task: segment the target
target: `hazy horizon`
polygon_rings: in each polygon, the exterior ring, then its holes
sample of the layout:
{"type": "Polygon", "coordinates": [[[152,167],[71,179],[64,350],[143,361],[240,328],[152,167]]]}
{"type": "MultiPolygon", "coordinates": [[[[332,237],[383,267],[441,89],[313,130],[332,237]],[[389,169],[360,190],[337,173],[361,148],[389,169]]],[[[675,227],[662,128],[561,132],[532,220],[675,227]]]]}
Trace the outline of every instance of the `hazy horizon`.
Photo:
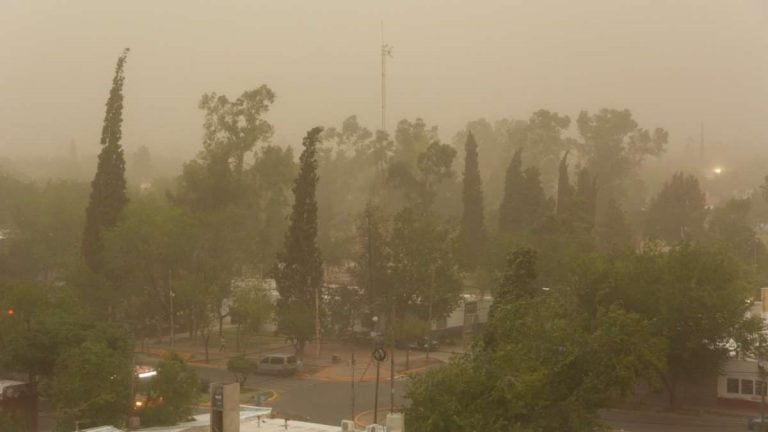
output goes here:
{"type": "Polygon", "coordinates": [[[381,21],[384,25],[385,42],[394,46],[393,57],[388,63],[388,131],[401,119],[420,117],[439,126],[441,138],[447,142],[468,121],[481,117],[526,119],[535,109],[544,108],[574,117],[581,109],[593,111],[603,107],[630,108],[643,128],[665,127],[671,132],[671,146],[698,136],[703,123],[707,141],[756,147],[768,139],[768,2],[651,1],[519,2],[488,1],[478,4],[465,1],[381,2],[329,1],[320,3],[282,2],[135,1],[129,3],[1,0],[0,7],[0,156],[41,154],[64,148],[74,139],[81,154],[95,153],[116,58],[124,47],[131,47],[126,72],[123,144],[129,150],[145,144],[155,152],[189,158],[201,148],[202,114],[196,107],[201,94],[212,91],[232,97],[265,83],[278,94],[268,119],[275,127],[274,143],[297,145],[306,130],[316,125],[339,125],[348,115],[356,114],[365,127],[379,127],[381,21]]]}

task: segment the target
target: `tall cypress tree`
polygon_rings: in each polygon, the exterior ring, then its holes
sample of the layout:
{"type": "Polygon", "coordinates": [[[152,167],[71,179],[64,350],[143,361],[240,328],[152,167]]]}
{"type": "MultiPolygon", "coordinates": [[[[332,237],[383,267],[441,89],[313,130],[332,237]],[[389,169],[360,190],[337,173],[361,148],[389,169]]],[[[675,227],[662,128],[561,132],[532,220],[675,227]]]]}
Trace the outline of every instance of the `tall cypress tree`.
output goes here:
{"type": "Polygon", "coordinates": [[[499,210],[499,232],[506,233],[519,229],[521,222],[518,206],[522,199],[524,192],[524,184],[525,180],[522,168],[522,148],[519,148],[514,154],[506,172],[503,198],[499,210]]]}
{"type": "Polygon", "coordinates": [[[483,203],[482,182],[479,170],[477,145],[471,130],[467,136],[465,147],[465,164],[463,176],[463,206],[462,229],[461,235],[463,252],[463,264],[470,270],[474,269],[482,258],[485,245],[486,236],[483,211],[483,203]]]}
{"type": "Polygon", "coordinates": [[[595,221],[597,202],[597,179],[592,176],[587,168],[581,168],[578,173],[574,198],[573,221],[579,227],[587,231],[591,231],[595,225],[595,221]]]}
{"type": "Polygon", "coordinates": [[[81,250],[86,263],[94,271],[100,271],[103,267],[102,251],[103,247],[101,236],[104,231],[116,225],[128,201],[126,193],[125,166],[123,150],[120,144],[123,106],[123,99],[124,67],[129,50],[127,47],[118,59],[111,89],[106,105],[106,112],[101,135],[101,141],[102,149],[99,155],[96,173],[91,185],[92,189],[87,210],[81,250]]]}
{"type": "Polygon", "coordinates": [[[278,331],[292,340],[298,356],[303,356],[304,347],[318,329],[316,320],[320,302],[323,279],[322,259],[316,243],[317,235],[317,209],[316,192],[318,177],[317,147],[322,129],[318,126],[309,131],[303,141],[304,149],[300,157],[299,173],[293,186],[294,201],[288,230],[285,237],[284,252],[278,254],[275,275],[276,283],[280,298],[277,304],[278,331]]]}
{"type": "Polygon", "coordinates": [[[556,213],[558,216],[563,217],[569,214],[572,209],[573,196],[575,191],[570,182],[568,171],[568,165],[567,160],[569,151],[566,151],[560,162],[559,169],[557,194],[556,213]]]}
{"type": "Polygon", "coordinates": [[[531,166],[526,169],[523,174],[524,181],[521,200],[518,206],[523,229],[524,228],[529,228],[541,222],[544,217],[551,214],[552,206],[543,189],[540,170],[536,166],[531,166]]]}

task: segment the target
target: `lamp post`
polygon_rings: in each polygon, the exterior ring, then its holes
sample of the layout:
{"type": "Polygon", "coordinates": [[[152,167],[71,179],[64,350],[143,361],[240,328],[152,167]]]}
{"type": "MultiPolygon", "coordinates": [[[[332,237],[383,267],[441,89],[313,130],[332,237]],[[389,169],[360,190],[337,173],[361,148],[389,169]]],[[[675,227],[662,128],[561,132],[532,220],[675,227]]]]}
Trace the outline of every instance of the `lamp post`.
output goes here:
{"type": "MultiPolygon", "coordinates": [[[[379,348],[379,344],[377,341],[377,347],[373,350],[372,356],[376,362],[376,375],[375,386],[374,403],[373,424],[377,424],[378,404],[379,389],[380,373],[380,363],[385,359],[385,352],[383,357],[382,355],[383,349],[379,348]]],[[[372,321],[375,327],[377,327],[378,320],[378,316],[373,316],[372,321]]]]}

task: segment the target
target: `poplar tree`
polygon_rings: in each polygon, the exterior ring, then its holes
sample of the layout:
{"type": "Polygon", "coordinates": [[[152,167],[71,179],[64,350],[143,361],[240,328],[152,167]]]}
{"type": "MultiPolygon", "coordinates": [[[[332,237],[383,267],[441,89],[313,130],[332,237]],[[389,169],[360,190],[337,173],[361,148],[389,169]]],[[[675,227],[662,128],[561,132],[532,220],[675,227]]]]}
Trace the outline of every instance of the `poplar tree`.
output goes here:
{"type": "Polygon", "coordinates": [[[110,93],[106,105],[106,112],[101,135],[101,141],[102,149],[98,157],[98,163],[95,176],[91,184],[92,188],[89,203],[86,210],[86,217],[83,235],[81,252],[88,266],[94,271],[100,271],[103,267],[102,253],[103,247],[101,235],[104,231],[115,226],[118,222],[128,201],[126,193],[125,164],[123,150],[120,144],[123,106],[123,99],[124,67],[129,50],[127,47],[118,59],[110,93]]]}
{"type": "Polygon", "coordinates": [[[532,227],[544,218],[551,210],[551,204],[544,193],[541,181],[541,173],[535,165],[522,170],[521,148],[515,152],[506,174],[504,194],[499,211],[499,231],[504,234],[519,232],[532,227]]]}
{"type": "Polygon", "coordinates": [[[322,259],[317,244],[317,209],[316,192],[318,177],[317,147],[322,129],[317,127],[309,131],[303,141],[303,149],[300,159],[299,173],[293,186],[294,200],[290,221],[284,244],[284,252],[278,254],[275,275],[277,289],[280,296],[277,305],[277,314],[278,330],[292,341],[299,357],[303,357],[304,348],[307,342],[317,336],[319,330],[317,321],[323,281],[322,259]]]}
{"type": "Polygon", "coordinates": [[[556,214],[561,217],[566,216],[572,209],[573,203],[574,189],[570,182],[568,170],[568,165],[567,160],[569,151],[566,151],[560,162],[559,169],[557,195],[556,214]]]}
{"type": "Polygon", "coordinates": [[[486,237],[483,210],[483,203],[482,182],[479,170],[477,145],[471,130],[467,137],[465,145],[465,164],[463,178],[463,190],[462,194],[463,204],[462,230],[461,234],[464,264],[470,270],[474,269],[482,258],[486,237]]]}
{"type": "Polygon", "coordinates": [[[590,233],[595,224],[595,220],[597,203],[597,180],[590,172],[587,168],[582,168],[578,172],[574,197],[574,205],[572,217],[573,223],[578,227],[590,233]]]}
{"type": "Polygon", "coordinates": [[[520,226],[519,210],[514,207],[522,200],[525,179],[524,178],[522,168],[522,149],[520,148],[515,152],[506,172],[503,198],[499,210],[499,232],[506,233],[513,231],[520,226]]]}

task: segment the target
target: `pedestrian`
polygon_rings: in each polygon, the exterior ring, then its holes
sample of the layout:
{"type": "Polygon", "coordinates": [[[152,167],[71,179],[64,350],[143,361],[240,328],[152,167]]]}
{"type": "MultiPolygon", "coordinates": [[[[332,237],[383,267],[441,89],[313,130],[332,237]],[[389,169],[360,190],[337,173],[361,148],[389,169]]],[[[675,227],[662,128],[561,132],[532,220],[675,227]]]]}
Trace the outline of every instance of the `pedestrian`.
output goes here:
{"type": "Polygon", "coordinates": [[[220,341],[220,347],[219,351],[221,352],[225,351],[226,345],[226,339],[222,337],[220,341]]]}

